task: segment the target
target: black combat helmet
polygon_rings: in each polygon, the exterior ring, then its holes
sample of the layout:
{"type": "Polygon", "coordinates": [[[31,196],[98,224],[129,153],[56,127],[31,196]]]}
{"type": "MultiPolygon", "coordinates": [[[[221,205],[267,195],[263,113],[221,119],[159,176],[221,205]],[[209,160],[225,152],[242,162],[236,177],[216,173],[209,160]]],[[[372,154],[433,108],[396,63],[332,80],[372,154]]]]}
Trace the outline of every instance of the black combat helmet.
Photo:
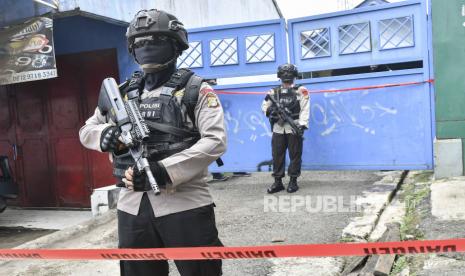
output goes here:
{"type": "Polygon", "coordinates": [[[187,33],[183,25],[175,16],[163,11],[155,9],[150,10],[142,10],[138,12],[130,23],[126,35],[128,42],[128,50],[133,55],[134,51],[135,38],[154,35],[164,35],[176,40],[179,53],[189,48],[187,33]]]}
{"type": "Polygon", "coordinates": [[[287,64],[280,65],[278,68],[277,75],[277,77],[283,81],[284,82],[293,82],[296,77],[297,79],[298,74],[298,70],[296,66],[292,64],[287,63],[287,64]]]}

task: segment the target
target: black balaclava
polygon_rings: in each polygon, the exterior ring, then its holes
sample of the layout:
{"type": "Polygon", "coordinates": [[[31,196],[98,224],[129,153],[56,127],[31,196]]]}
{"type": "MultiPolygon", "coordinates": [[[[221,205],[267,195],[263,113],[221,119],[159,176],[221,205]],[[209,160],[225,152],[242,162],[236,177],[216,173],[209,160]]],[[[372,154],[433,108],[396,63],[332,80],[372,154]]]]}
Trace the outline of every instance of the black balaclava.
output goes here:
{"type": "Polygon", "coordinates": [[[145,74],[145,89],[150,91],[162,85],[169,80],[171,76],[176,70],[176,63],[177,51],[174,43],[170,40],[158,40],[154,41],[148,41],[139,47],[134,49],[134,56],[138,64],[140,64],[145,74]]]}

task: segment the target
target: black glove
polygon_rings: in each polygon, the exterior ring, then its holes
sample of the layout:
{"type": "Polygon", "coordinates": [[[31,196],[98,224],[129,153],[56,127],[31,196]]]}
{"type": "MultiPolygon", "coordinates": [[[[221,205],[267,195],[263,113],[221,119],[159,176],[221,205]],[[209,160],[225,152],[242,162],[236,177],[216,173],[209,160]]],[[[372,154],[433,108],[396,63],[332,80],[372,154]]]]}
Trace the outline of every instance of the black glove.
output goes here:
{"type": "Polygon", "coordinates": [[[266,113],[265,115],[270,118],[275,117],[279,116],[278,115],[277,113],[277,109],[276,107],[272,105],[273,106],[268,107],[265,113],[266,113]]]}
{"type": "MultiPolygon", "coordinates": [[[[170,180],[169,176],[165,168],[161,163],[155,162],[150,162],[150,167],[153,175],[159,187],[165,187],[170,180]]],[[[147,187],[151,187],[146,174],[145,171],[140,171],[136,168],[134,168],[133,181],[134,187],[134,191],[143,191],[147,190],[147,187]]]]}
{"type": "Polygon", "coordinates": [[[304,132],[304,131],[308,129],[306,126],[302,125],[298,125],[298,127],[303,134],[304,132]]]}
{"type": "Polygon", "coordinates": [[[118,139],[121,133],[120,132],[119,128],[115,126],[110,126],[103,130],[101,136],[100,143],[100,147],[103,152],[116,152],[118,149],[120,142],[118,139]]]}

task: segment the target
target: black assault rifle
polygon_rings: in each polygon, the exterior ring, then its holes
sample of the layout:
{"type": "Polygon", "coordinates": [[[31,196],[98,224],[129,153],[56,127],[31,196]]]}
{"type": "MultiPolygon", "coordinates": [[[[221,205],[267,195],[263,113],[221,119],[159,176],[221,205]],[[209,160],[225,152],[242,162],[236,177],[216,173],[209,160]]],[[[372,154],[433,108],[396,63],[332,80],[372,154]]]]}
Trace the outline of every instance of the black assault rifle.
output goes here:
{"type": "Polygon", "coordinates": [[[293,132],[296,135],[303,137],[303,130],[297,126],[293,119],[292,119],[290,115],[291,113],[288,109],[284,107],[275,99],[273,95],[268,95],[268,98],[276,108],[277,113],[279,121],[280,120],[286,122],[290,125],[293,132]]]}
{"type": "MultiPolygon", "coordinates": [[[[106,78],[102,84],[98,101],[98,107],[103,116],[109,113],[110,117],[117,125],[121,131],[121,139],[124,145],[128,148],[131,155],[134,160],[139,171],[145,171],[150,184],[156,195],[160,195],[160,190],[151,170],[144,149],[143,142],[149,138],[149,130],[146,123],[142,117],[138,106],[139,92],[137,89],[130,91],[126,94],[125,100],[122,99],[119,86],[113,78],[106,78]]],[[[129,85],[124,83],[121,87],[129,85]]]]}

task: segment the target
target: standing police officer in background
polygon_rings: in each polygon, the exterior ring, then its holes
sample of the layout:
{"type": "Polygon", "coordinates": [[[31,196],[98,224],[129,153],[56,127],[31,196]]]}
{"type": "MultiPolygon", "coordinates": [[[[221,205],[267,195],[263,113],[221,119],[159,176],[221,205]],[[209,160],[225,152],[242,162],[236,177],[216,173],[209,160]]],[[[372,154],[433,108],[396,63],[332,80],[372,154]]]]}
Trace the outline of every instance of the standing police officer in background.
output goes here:
{"type": "MultiPolygon", "coordinates": [[[[214,204],[205,181],[209,164],[218,159],[226,151],[226,136],[222,106],[212,88],[189,70],[183,69],[176,70],[176,62],[182,51],[188,49],[187,32],[175,16],[162,11],[152,9],[139,11],[128,27],[127,36],[129,51],[145,73],[141,78],[134,77],[127,88],[120,89],[123,96],[126,92],[140,89],[140,112],[151,129],[147,145],[148,159],[154,176],[162,191],[160,195],[155,195],[144,172],[133,170],[134,161],[130,155],[125,154],[119,140],[120,132],[113,122],[101,114],[99,108],[80,130],[80,139],[82,144],[89,149],[110,153],[113,161],[114,175],[122,179],[125,187],[120,190],[118,205],[118,231],[120,248],[194,247],[203,246],[223,246],[218,237],[213,208],[214,204]]],[[[182,276],[216,276],[222,274],[222,260],[202,260],[200,261],[175,261],[177,268],[182,276]]],[[[120,261],[121,275],[168,275],[169,270],[167,261],[120,261]]]]}
{"type": "Polygon", "coordinates": [[[298,71],[295,65],[291,64],[284,64],[278,67],[277,77],[282,80],[282,85],[270,91],[262,103],[262,110],[270,120],[273,132],[272,141],[273,171],[274,183],[268,188],[267,192],[271,194],[281,191],[285,189],[282,179],[285,175],[285,165],[286,149],[289,149],[290,161],[288,169],[288,174],[291,178],[286,192],[292,193],[298,190],[297,178],[301,175],[301,170],[303,142],[303,137],[297,134],[297,131],[279,115],[279,110],[277,105],[273,103],[272,99],[280,105],[281,111],[294,121],[298,131],[302,133],[308,128],[309,120],[310,101],[308,91],[304,86],[294,85],[294,80],[298,75],[298,71]]]}

